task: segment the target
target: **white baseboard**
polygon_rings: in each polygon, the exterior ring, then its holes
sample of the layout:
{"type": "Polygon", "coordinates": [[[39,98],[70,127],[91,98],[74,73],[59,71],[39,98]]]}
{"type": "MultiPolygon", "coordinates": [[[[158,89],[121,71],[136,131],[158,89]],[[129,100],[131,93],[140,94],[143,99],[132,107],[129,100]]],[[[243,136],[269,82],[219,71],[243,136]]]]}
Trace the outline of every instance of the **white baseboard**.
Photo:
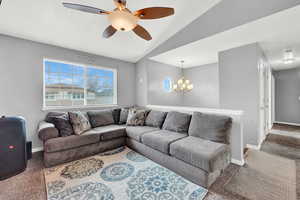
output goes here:
{"type": "Polygon", "coordinates": [[[35,147],[37,148],[32,148],[32,153],[34,153],[38,152],[43,151],[43,147],[35,147]]]}
{"type": "Polygon", "coordinates": [[[295,123],[283,122],[276,121],[273,123],[282,124],[294,126],[300,126],[300,124],[295,123]]]}
{"type": "Polygon", "coordinates": [[[250,149],[259,150],[260,150],[261,146],[261,145],[262,144],[258,145],[247,144],[246,147],[250,149]]]}
{"type": "Polygon", "coordinates": [[[241,166],[242,166],[246,163],[245,162],[243,159],[242,161],[234,159],[231,159],[231,163],[241,166]]]}

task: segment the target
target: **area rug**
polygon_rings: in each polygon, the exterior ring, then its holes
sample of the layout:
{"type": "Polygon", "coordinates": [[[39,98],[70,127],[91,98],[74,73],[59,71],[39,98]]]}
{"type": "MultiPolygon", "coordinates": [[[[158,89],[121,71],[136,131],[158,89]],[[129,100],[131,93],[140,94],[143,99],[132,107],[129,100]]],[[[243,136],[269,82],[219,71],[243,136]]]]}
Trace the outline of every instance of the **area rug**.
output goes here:
{"type": "Polygon", "coordinates": [[[123,147],[116,150],[100,154],[44,170],[47,193],[47,200],[137,200],[203,200],[208,191],[204,188],[194,184],[184,178],[146,158],[126,147],[123,147]]]}
{"type": "Polygon", "coordinates": [[[296,200],[296,164],[294,160],[292,160],[278,156],[269,154],[261,151],[249,150],[248,155],[246,159],[246,165],[240,168],[237,174],[226,184],[225,189],[233,193],[236,193],[248,199],[255,200],[296,200]]]}

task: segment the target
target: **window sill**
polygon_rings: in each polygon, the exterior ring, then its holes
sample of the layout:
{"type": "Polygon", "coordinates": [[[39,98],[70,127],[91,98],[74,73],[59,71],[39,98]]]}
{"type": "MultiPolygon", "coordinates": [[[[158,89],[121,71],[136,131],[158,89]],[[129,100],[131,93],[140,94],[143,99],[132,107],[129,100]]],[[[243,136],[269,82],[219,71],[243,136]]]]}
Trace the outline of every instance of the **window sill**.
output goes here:
{"type": "Polygon", "coordinates": [[[71,110],[78,109],[82,110],[86,109],[84,110],[99,108],[105,108],[118,107],[118,105],[116,104],[108,104],[106,105],[98,105],[82,106],[77,106],[61,107],[60,106],[54,107],[43,107],[42,110],[43,111],[62,110],[71,110]]]}

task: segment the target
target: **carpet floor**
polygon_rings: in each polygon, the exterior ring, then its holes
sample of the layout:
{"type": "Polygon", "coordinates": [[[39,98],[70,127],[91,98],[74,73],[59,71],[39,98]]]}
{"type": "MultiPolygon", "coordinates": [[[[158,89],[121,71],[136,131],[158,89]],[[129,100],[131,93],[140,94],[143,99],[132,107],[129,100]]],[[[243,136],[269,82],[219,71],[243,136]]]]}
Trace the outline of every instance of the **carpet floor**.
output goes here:
{"type": "Polygon", "coordinates": [[[296,164],[294,160],[289,159],[267,153],[261,151],[253,150],[249,150],[247,154],[246,163],[244,167],[240,168],[238,172],[230,181],[225,187],[229,191],[239,194],[249,199],[254,200],[296,200],[296,164]]]}
{"type": "Polygon", "coordinates": [[[99,200],[131,200],[135,199],[164,200],[170,199],[177,200],[203,200],[208,191],[204,188],[195,184],[176,174],[170,170],[157,164],[143,156],[133,151],[127,147],[123,147],[115,150],[103,153],[50,168],[44,170],[45,179],[47,188],[47,194],[48,200],[68,200],[72,199],[99,200]]]}
{"type": "MultiPolygon", "coordinates": [[[[28,166],[25,172],[6,180],[0,182],[0,199],[7,200],[47,200],[45,182],[43,172],[44,168],[42,158],[42,153],[35,153],[32,159],[28,162],[28,166]]],[[[231,163],[217,180],[209,189],[208,194],[204,200],[250,200],[240,194],[236,191],[228,191],[225,187],[230,181],[239,171],[240,167],[231,163]]],[[[262,146],[262,150],[269,153],[286,157],[296,160],[297,176],[297,189],[298,199],[300,199],[300,161],[295,158],[295,156],[299,155],[299,149],[291,147],[288,151],[285,151],[286,146],[280,145],[266,141],[262,146]],[[287,155],[283,152],[289,152],[287,155]]]]}

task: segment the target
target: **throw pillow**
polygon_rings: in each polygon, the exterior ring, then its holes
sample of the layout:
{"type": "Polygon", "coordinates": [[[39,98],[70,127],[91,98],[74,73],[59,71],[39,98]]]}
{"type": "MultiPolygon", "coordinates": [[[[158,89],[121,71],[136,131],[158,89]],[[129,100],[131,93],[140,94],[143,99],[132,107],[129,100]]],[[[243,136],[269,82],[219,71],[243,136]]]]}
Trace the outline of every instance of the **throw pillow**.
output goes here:
{"type": "Polygon", "coordinates": [[[71,123],[70,125],[69,117],[67,113],[63,114],[65,115],[57,116],[49,116],[48,120],[51,121],[58,130],[61,137],[66,137],[72,135],[73,135],[74,132],[71,123]]]}
{"type": "Polygon", "coordinates": [[[208,114],[206,114],[198,112],[194,112],[192,117],[191,122],[189,129],[189,135],[216,142],[222,143],[229,144],[229,138],[228,129],[229,131],[232,123],[232,119],[231,118],[227,116],[208,114]]]}
{"type": "Polygon", "coordinates": [[[68,113],[66,112],[50,112],[46,115],[45,120],[46,122],[54,124],[53,119],[53,117],[58,117],[66,115],[68,115],[68,113]]]}
{"type": "Polygon", "coordinates": [[[88,111],[87,113],[89,117],[91,125],[94,128],[102,126],[114,124],[114,121],[113,114],[112,110],[103,110],[101,111],[88,111]]]}
{"type": "Polygon", "coordinates": [[[139,110],[131,109],[129,111],[126,125],[131,126],[144,126],[147,115],[147,111],[143,110],[139,110]]]}
{"type": "Polygon", "coordinates": [[[121,109],[119,108],[115,109],[114,108],[112,112],[113,112],[114,123],[116,124],[119,124],[120,120],[120,117],[121,109]]]}
{"type": "Polygon", "coordinates": [[[69,115],[70,121],[72,125],[74,132],[76,135],[80,135],[84,133],[86,131],[91,129],[91,126],[87,116],[80,112],[69,112],[69,115]]]}
{"type": "Polygon", "coordinates": [[[119,124],[125,124],[127,121],[129,109],[127,108],[122,108],[120,113],[120,117],[119,124]]]}
{"type": "Polygon", "coordinates": [[[167,115],[167,112],[166,112],[151,110],[146,119],[146,123],[145,121],[146,126],[157,127],[157,128],[161,128],[165,119],[167,115]]]}
{"type": "Polygon", "coordinates": [[[178,112],[172,111],[168,113],[167,116],[163,125],[163,129],[165,130],[174,131],[180,133],[187,133],[188,131],[189,126],[191,118],[191,115],[184,113],[182,113],[178,112]]]}

